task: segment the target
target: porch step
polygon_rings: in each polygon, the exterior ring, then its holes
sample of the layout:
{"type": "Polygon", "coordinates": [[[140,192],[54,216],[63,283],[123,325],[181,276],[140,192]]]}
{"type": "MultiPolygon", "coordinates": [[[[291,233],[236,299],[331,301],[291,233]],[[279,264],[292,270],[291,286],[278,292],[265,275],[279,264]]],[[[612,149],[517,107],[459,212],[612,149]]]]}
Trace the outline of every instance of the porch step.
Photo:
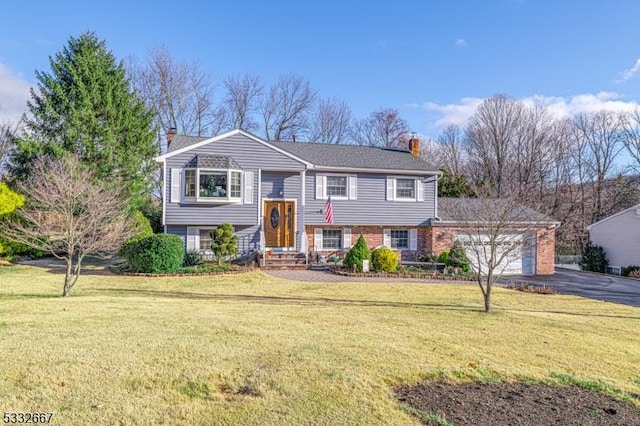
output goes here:
{"type": "Polygon", "coordinates": [[[283,268],[301,267],[306,269],[307,265],[307,259],[305,253],[295,252],[268,252],[261,260],[262,267],[273,268],[283,268]]]}

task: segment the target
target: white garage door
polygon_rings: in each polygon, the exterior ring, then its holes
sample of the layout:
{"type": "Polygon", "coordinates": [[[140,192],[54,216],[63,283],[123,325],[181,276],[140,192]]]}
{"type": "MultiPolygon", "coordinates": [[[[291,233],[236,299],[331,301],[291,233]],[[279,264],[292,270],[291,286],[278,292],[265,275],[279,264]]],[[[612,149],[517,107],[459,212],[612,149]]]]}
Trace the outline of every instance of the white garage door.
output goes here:
{"type": "MultiPolygon", "coordinates": [[[[512,275],[517,274],[535,274],[535,239],[533,234],[523,233],[509,233],[505,232],[495,239],[495,257],[502,260],[498,267],[494,269],[494,274],[512,275]]],[[[464,245],[467,256],[472,264],[477,268],[479,266],[485,274],[487,271],[487,264],[491,255],[491,239],[488,234],[472,235],[461,233],[456,236],[464,245]]]]}

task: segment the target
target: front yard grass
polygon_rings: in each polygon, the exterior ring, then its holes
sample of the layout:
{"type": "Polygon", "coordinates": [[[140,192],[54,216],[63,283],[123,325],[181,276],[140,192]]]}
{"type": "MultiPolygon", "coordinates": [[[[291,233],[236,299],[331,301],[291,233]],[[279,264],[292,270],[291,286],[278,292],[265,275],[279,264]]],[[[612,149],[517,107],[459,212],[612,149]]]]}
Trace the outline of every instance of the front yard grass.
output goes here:
{"type": "Polygon", "coordinates": [[[636,397],[640,394],[640,309],[570,296],[549,296],[494,289],[493,313],[484,314],[480,292],[474,285],[428,284],[304,283],[281,280],[256,272],[238,275],[151,278],[105,275],[99,268],[86,270],[69,298],[60,298],[63,277],[54,270],[29,266],[0,267],[0,359],[0,407],[7,412],[55,412],[52,424],[416,424],[416,420],[394,400],[392,386],[431,377],[452,379],[551,380],[569,376],[598,383],[636,397]]]}

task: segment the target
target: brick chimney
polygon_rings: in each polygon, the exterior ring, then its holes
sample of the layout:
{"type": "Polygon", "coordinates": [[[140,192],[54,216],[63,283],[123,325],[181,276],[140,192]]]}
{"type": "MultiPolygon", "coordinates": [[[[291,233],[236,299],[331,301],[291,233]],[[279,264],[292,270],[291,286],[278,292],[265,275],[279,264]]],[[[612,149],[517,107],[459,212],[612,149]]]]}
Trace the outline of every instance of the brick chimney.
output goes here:
{"type": "Polygon", "coordinates": [[[172,127],[167,131],[166,135],[167,139],[167,147],[169,146],[173,138],[177,133],[177,129],[176,127],[172,127]]]}
{"type": "Polygon", "coordinates": [[[420,157],[420,142],[415,132],[411,134],[411,138],[408,143],[409,149],[414,156],[416,157],[420,157]]]}

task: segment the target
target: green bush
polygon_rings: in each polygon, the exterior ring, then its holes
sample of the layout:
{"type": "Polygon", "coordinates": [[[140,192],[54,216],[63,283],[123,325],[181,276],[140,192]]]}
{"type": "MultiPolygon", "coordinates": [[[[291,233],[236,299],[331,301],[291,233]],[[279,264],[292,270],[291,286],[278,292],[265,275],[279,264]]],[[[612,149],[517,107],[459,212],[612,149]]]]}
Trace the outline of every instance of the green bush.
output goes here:
{"type": "Polygon", "coordinates": [[[444,251],[438,255],[437,261],[440,263],[448,264],[450,252],[448,251],[444,251]]]}
{"type": "Polygon", "coordinates": [[[130,268],[136,272],[149,273],[158,273],[173,272],[177,270],[182,266],[185,255],[184,245],[182,239],[176,235],[164,234],[155,234],[138,241],[129,246],[126,252],[126,258],[130,268]]]}
{"type": "Polygon", "coordinates": [[[28,256],[34,258],[43,256],[44,252],[40,250],[37,250],[26,245],[16,242],[0,237],[0,257],[12,258],[16,256],[28,256]]]}
{"type": "Polygon", "coordinates": [[[132,213],[131,218],[132,222],[132,226],[138,230],[138,231],[135,235],[131,237],[125,242],[120,250],[120,255],[126,258],[128,256],[127,252],[134,247],[135,243],[154,234],[153,230],[148,219],[144,215],[141,211],[137,210],[132,213]]]}
{"type": "Polygon", "coordinates": [[[162,202],[149,198],[140,208],[141,213],[148,219],[152,229],[154,233],[161,233],[164,231],[164,227],[162,223],[162,202]]]}
{"type": "Polygon", "coordinates": [[[188,267],[200,265],[202,261],[200,254],[196,251],[189,251],[185,253],[185,254],[183,262],[183,267],[188,267]]]}
{"type": "Polygon", "coordinates": [[[466,254],[463,244],[459,240],[455,240],[450,251],[446,260],[446,265],[454,268],[458,268],[467,273],[471,271],[471,267],[470,262],[466,254]]]}
{"type": "Polygon", "coordinates": [[[211,233],[212,239],[211,247],[215,257],[218,261],[220,266],[227,257],[238,253],[237,237],[233,232],[233,226],[228,223],[222,223],[211,233]]]}
{"type": "Polygon", "coordinates": [[[362,234],[361,234],[358,239],[356,244],[348,251],[343,261],[343,265],[349,268],[355,269],[359,272],[362,272],[362,260],[371,260],[371,253],[370,253],[365,240],[362,234]]]}
{"type": "Polygon", "coordinates": [[[622,276],[629,277],[634,272],[636,276],[640,271],[640,266],[636,265],[629,265],[631,266],[623,267],[621,271],[622,276]]]}
{"type": "Polygon", "coordinates": [[[394,251],[386,247],[379,247],[371,253],[372,260],[372,264],[374,269],[379,271],[392,272],[396,270],[398,266],[399,261],[398,256],[394,251]]]}
{"type": "Polygon", "coordinates": [[[580,264],[583,270],[588,271],[604,273],[606,272],[606,268],[608,265],[609,261],[605,251],[603,247],[591,244],[590,241],[585,248],[582,257],[580,264]]]}

